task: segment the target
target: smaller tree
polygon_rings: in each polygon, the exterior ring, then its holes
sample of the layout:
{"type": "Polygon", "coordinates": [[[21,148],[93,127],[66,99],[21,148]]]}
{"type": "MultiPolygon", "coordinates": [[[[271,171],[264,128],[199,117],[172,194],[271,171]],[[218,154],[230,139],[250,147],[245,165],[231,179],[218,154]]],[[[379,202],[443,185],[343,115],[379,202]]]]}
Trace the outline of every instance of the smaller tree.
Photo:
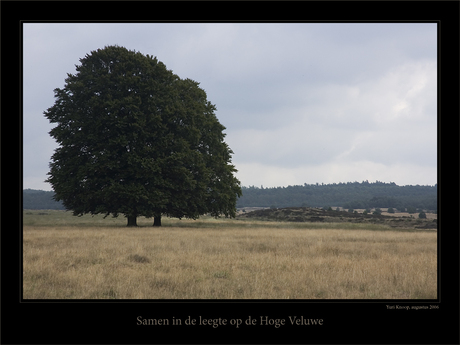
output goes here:
{"type": "Polygon", "coordinates": [[[382,212],[380,208],[376,208],[374,212],[372,213],[375,215],[381,215],[382,212]]]}
{"type": "Polygon", "coordinates": [[[423,211],[419,213],[418,218],[422,219],[426,219],[426,216],[425,211],[424,213],[423,211]]]}
{"type": "Polygon", "coordinates": [[[395,210],[391,207],[389,207],[387,211],[389,213],[395,213],[395,210]]]}

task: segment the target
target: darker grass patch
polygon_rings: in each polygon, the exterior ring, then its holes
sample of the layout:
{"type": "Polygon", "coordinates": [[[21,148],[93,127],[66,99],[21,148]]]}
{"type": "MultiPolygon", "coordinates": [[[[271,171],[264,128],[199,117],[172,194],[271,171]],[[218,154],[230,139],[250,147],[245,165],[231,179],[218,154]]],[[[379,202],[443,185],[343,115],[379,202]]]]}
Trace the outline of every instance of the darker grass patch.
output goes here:
{"type": "Polygon", "coordinates": [[[117,292],[112,288],[111,288],[108,290],[103,292],[102,294],[104,298],[111,299],[116,299],[117,297],[117,292]]]}
{"type": "Polygon", "coordinates": [[[217,271],[219,272],[214,272],[213,275],[214,278],[224,279],[228,279],[230,277],[230,273],[227,271],[217,271]]]}
{"type": "Polygon", "coordinates": [[[131,255],[127,258],[130,260],[139,263],[149,263],[150,261],[150,259],[144,256],[139,255],[137,254],[133,254],[135,255],[131,255]]]}
{"type": "Polygon", "coordinates": [[[251,252],[259,253],[276,252],[276,247],[271,246],[267,245],[264,243],[250,243],[247,248],[248,251],[251,252]]]}

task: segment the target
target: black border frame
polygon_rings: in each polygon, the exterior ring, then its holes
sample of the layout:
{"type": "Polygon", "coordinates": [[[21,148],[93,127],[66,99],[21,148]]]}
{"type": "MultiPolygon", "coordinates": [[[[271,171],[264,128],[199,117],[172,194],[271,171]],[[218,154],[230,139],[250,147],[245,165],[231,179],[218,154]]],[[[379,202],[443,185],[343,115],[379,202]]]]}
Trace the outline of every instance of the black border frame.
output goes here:
{"type": "Polygon", "coordinates": [[[116,1],[110,3],[111,12],[101,10],[97,2],[82,1],[74,2],[55,1],[45,2],[2,1],[0,5],[1,17],[1,92],[2,164],[2,192],[1,245],[1,342],[14,344],[65,343],[117,343],[121,344],[162,343],[416,343],[459,344],[459,276],[458,191],[458,163],[459,67],[459,1],[430,1],[286,2],[129,2],[116,1]],[[26,21],[52,22],[81,21],[111,22],[132,21],[188,22],[429,22],[438,22],[438,268],[438,300],[307,300],[285,301],[245,300],[233,301],[205,300],[166,300],[162,301],[128,300],[107,301],[97,300],[22,300],[22,251],[17,249],[18,238],[17,229],[22,234],[22,140],[22,24],[26,21]],[[264,316],[287,319],[289,315],[324,319],[324,326],[293,327],[287,325],[280,328],[257,326],[235,328],[231,327],[179,326],[136,326],[136,318],[196,318],[200,315],[210,318],[240,318],[264,316]],[[440,309],[409,311],[387,309],[386,305],[437,305],[440,309]],[[13,128],[19,132],[19,152],[10,149],[17,146],[9,143],[13,128]],[[14,180],[18,198],[11,202],[11,194],[4,189],[14,180]],[[193,13],[201,13],[205,19],[192,19],[193,13]],[[443,190],[441,182],[443,175],[447,183],[443,190]],[[449,149],[442,157],[441,146],[449,149]],[[217,19],[209,19],[217,13],[217,19]]]}

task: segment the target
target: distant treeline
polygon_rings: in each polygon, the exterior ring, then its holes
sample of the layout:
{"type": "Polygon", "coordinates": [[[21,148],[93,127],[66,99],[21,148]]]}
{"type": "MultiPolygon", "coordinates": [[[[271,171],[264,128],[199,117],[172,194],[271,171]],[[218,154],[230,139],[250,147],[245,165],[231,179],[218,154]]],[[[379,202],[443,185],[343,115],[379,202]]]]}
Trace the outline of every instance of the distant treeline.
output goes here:
{"type": "MultiPolygon", "coordinates": [[[[237,208],[252,207],[317,207],[334,206],[349,209],[384,208],[391,207],[398,210],[412,208],[435,211],[437,210],[437,185],[431,186],[410,185],[404,186],[399,186],[394,183],[374,182],[363,181],[362,183],[356,182],[325,184],[308,184],[284,187],[265,188],[252,186],[248,187],[242,187],[243,195],[237,201],[237,208]]],[[[23,193],[23,209],[64,209],[62,203],[53,200],[54,192],[48,191],[25,189],[23,193]]]]}
{"type": "Polygon", "coordinates": [[[237,202],[237,208],[250,207],[316,207],[335,206],[347,209],[385,208],[390,207],[400,210],[410,208],[437,211],[437,185],[431,186],[410,185],[398,186],[394,182],[386,183],[378,181],[371,183],[366,180],[361,183],[356,182],[325,184],[308,184],[284,187],[267,188],[251,186],[242,188],[243,195],[237,202]]]}
{"type": "Polygon", "coordinates": [[[53,191],[45,191],[41,190],[25,189],[23,192],[23,209],[48,209],[63,210],[65,209],[61,202],[58,202],[53,199],[54,193],[53,191]]]}

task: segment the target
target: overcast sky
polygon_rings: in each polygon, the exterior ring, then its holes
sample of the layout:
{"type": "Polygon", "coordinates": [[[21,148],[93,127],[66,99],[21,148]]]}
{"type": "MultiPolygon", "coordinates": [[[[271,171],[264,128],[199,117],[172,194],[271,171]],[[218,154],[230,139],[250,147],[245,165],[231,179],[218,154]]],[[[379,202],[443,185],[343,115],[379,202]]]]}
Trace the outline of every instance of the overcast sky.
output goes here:
{"type": "Polygon", "coordinates": [[[251,185],[269,187],[321,183],[374,181],[393,182],[399,185],[434,185],[437,181],[437,25],[414,23],[328,23],[274,24],[152,24],[26,23],[23,27],[23,109],[23,161],[23,188],[52,190],[46,182],[49,161],[57,145],[48,133],[52,126],[42,113],[55,103],[53,89],[63,87],[67,73],[74,73],[80,59],[93,50],[114,44],[155,56],[180,77],[196,80],[207,93],[209,101],[217,106],[216,116],[226,128],[226,141],[234,153],[232,161],[238,170],[237,177],[245,187],[251,185]]]}

